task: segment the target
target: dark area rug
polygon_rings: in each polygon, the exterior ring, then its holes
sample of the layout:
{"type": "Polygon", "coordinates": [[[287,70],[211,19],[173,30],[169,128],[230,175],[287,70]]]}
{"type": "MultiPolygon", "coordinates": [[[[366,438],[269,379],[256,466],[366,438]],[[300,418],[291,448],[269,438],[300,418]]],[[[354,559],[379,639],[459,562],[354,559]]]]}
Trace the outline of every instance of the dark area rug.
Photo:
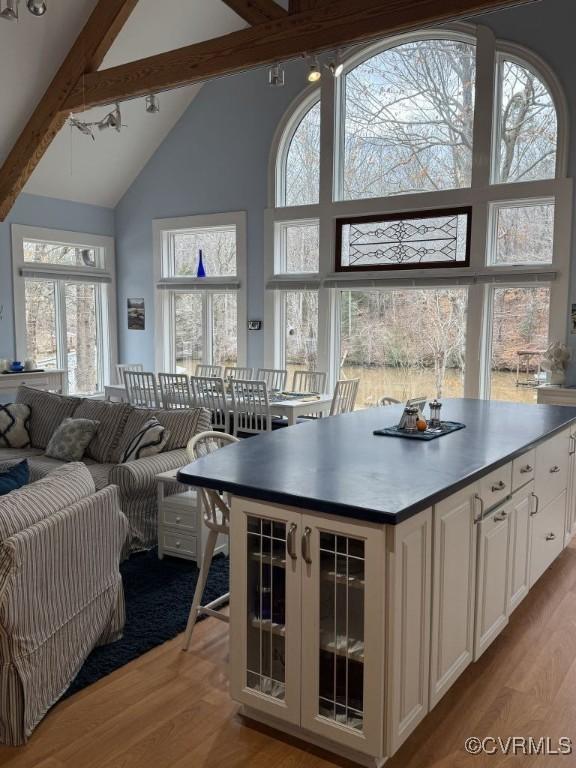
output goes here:
{"type": "MultiPolygon", "coordinates": [[[[194,562],[169,557],[159,560],[155,549],[148,552],[136,554],[121,565],[126,604],[126,622],[123,638],[117,642],[95,649],[88,658],[75,679],[62,698],[70,696],[159,645],[173,638],[185,629],[199,572],[194,562]]],[[[204,605],[227,592],[229,581],[228,558],[219,554],[212,563],[203,598],[204,605]]]]}

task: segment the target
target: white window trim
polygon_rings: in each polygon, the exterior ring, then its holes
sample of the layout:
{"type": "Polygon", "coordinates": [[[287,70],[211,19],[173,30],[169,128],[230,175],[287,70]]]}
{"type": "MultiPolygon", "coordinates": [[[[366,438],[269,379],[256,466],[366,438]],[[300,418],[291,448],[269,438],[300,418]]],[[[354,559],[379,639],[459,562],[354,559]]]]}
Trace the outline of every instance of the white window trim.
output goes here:
{"type": "Polygon", "coordinates": [[[172,298],[175,291],[187,292],[195,290],[232,291],[237,295],[237,346],[238,366],[247,365],[247,219],[246,212],[236,212],[194,215],[183,217],[153,220],[153,238],[155,297],[155,364],[158,371],[169,371],[173,365],[172,358],[172,298]],[[165,262],[167,255],[167,237],[175,231],[194,229],[226,227],[236,227],[236,262],[237,272],[235,276],[208,277],[201,279],[186,277],[166,277],[165,262]]]}
{"type": "MultiPolygon", "coordinates": [[[[540,283],[550,271],[551,303],[549,339],[566,342],[568,332],[573,180],[567,178],[568,111],[563,91],[553,71],[535,54],[520,46],[497,39],[488,27],[459,23],[439,29],[417,31],[363,48],[355,48],[346,65],[340,84],[344,82],[345,73],[376,53],[414,39],[459,39],[477,44],[475,109],[474,132],[472,179],[470,187],[362,200],[338,200],[338,173],[336,148],[341,143],[342,127],[336,124],[343,87],[331,77],[323,77],[319,87],[308,89],[292,103],[276,132],[269,160],[269,207],[265,212],[265,285],[270,286],[265,292],[265,366],[283,367],[283,348],[279,292],[283,280],[296,279],[302,276],[275,274],[275,229],[278,222],[315,219],[320,221],[320,271],[316,277],[319,289],[318,368],[328,373],[329,386],[333,386],[339,370],[339,289],[329,286],[334,277],[335,219],[341,216],[410,212],[457,206],[472,206],[471,265],[463,271],[469,279],[465,384],[465,397],[487,397],[484,352],[485,344],[479,344],[478,339],[488,339],[487,289],[484,285],[497,278],[508,280],[507,285],[514,285],[513,276],[522,274],[522,286],[532,273],[540,283]],[[491,184],[496,101],[495,97],[498,62],[503,58],[511,59],[532,70],[548,87],[558,111],[557,177],[549,180],[491,184]],[[533,265],[509,269],[486,264],[489,230],[489,211],[492,203],[517,203],[536,199],[555,200],[554,252],[552,265],[533,265]],[[289,142],[306,111],[320,96],[321,102],[321,143],[319,204],[287,207],[280,204],[278,163],[284,160],[289,142]]],[[[458,275],[459,269],[398,271],[398,279],[422,280],[419,284],[449,285],[458,275]]],[[[374,288],[391,282],[394,272],[380,273],[374,275],[374,288]]],[[[368,276],[357,275],[357,285],[368,276]]]]}
{"type": "Polygon", "coordinates": [[[97,308],[100,313],[100,324],[103,331],[99,339],[101,364],[100,379],[103,387],[115,378],[113,374],[118,360],[117,341],[117,304],[115,254],[115,241],[113,237],[23,225],[13,224],[11,228],[16,356],[23,361],[27,356],[25,289],[25,276],[22,272],[36,273],[47,279],[59,280],[104,282],[107,286],[105,306],[97,308]],[[98,267],[79,268],[62,265],[38,264],[24,261],[24,243],[28,240],[35,240],[43,242],[52,242],[73,246],[84,246],[101,250],[104,255],[104,263],[98,267]]]}

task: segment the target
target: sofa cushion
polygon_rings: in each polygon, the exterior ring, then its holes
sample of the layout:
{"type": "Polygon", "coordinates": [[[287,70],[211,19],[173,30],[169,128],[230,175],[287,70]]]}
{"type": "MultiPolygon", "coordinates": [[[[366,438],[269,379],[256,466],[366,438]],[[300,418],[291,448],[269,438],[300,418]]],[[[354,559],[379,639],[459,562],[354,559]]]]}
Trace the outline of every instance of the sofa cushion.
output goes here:
{"type": "Polygon", "coordinates": [[[45,456],[66,461],[80,461],[87,447],[97,432],[99,422],[88,419],[76,418],[66,418],[55,431],[49,442],[45,452],[45,456]]]}
{"type": "Polygon", "coordinates": [[[52,514],[68,507],[95,492],[94,482],[86,466],[80,463],[70,463],[59,467],[44,478],[12,492],[0,498],[0,541],[4,541],[11,536],[37,523],[52,514]]]}
{"type": "Polygon", "coordinates": [[[115,464],[103,464],[90,460],[86,460],[85,463],[87,468],[91,475],[95,485],[96,491],[102,490],[110,484],[110,473],[115,464]]]}
{"type": "Polygon", "coordinates": [[[115,403],[99,400],[84,399],[73,417],[99,421],[98,431],[86,450],[86,456],[101,463],[106,463],[112,460],[116,448],[125,429],[126,421],[133,407],[126,403],[115,403]]]}
{"type": "Polygon", "coordinates": [[[31,409],[29,428],[32,447],[45,449],[51,437],[64,418],[71,417],[74,413],[81,401],[79,398],[64,396],[47,392],[23,385],[18,388],[16,402],[28,405],[31,409]]]}
{"type": "Polygon", "coordinates": [[[29,470],[27,460],[25,459],[4,472],[0,473],[0,496],[7,494],[27,484],[29,480],[29,470]]]}
{"type": "Polygon", "coordinates": [[[29,422],[31,411],[30,406],[23,403],[12,403],[5,405],[0,404],[0,447],[19,449],[30,447],[31,443],[29,429],[29,422]]]}
{"type": "Polygon", "coordinates": [[[159,422],[154,416],[145,422],[139,432],[136,433],[128,444],[124,453],[121,459],[122,463],[133,461],[149,456],[155,455],[161,452],[169,439],[170,433],[159,422]]]}
{"type": "Polygon", "coordinates": [[[171,434],[163,450],[168,451],[177,449],[186,448],[189,441],[194,435],[211,429],[211,414],[207,409],[201,408],[195,408],[191,409],[171,410],[164,410],[154,411],[153,415],[157,418],[161,425],[165,427],[171,434]]]}

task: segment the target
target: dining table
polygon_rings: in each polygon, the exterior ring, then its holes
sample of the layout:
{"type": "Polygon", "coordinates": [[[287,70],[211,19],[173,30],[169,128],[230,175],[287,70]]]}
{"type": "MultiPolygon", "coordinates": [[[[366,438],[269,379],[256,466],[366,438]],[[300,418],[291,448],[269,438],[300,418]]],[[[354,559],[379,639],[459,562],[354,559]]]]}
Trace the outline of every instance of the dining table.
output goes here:
{"type": "MultiPolygon", "coordinates": [[[[299,418],[311,414],[322,416],[329,414],[331,407],[333,396],[329,393],[314,394],[310,393],[275,392],[269,394],[270,413],[274,416],[286,418],[289,426],[296,424],[299,418]]],[[[106,400],[120,402],[129,402],[126,387],[122,384],[105,385],[104,394],[106,400]]],[[[232,412],[232,397],[227,394],[226,399],[232,412]]]]}

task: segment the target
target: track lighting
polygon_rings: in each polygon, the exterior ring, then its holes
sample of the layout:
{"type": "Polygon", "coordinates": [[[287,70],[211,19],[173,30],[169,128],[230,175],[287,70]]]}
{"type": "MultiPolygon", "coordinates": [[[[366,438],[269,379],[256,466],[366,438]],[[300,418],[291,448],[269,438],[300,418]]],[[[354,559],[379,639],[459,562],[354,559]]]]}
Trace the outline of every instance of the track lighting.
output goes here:
{"type": "Polygon", "coordinates": [[[78,130],[85,135],[89,136],[95,141],[94,128],[97,128],[100,132],[111,127],[120,133],[122,127],[120,106],[116,104],[114,109],[106,115],[101,120],[89,122],[79,120],[71,115],[69,118],[70,125],[78,130]]]}
{"type": "MultiPolygon", "coordinates": [[[[6,7],[0,10],[0,18],[11,20],[18,20],[18,8],[19,0],[6,0],[6,7]]],[[[0,2],[0,9],[1,7],[1,0],[0,2]]]]}
{"type": "Polygon", "coordinates": [[[321,78],[321,72],[317,57],[315,56],[309,58],[310,63],[307,78],[308,82],[313,83],[318,82],[321,78]]]}
{"type": "Polygon", "coordinates": [[[42,16],[46,13],[47,9],[47,3],[43,0],[27,0],[27,8],[33,15],[38,17],[42,16]]]}
{"type": "Polygon", "coordinates": [[[160,109],[158,98],[156,94],[150,94],[146,97],[145,104],[145,108],[146,112],[150,114],[154,114],[159,113],[160,109]]]}
{"type": "Polygon", "coordinates": [[[268,81],[270,86],[275,87],[280,87],[284,86],[285,82],[285,75],[284,68],[279,64],[277,63],[270,67],[268,74],[268,81]]]}
{"type": "MultiPolygon", "coordinates": [[[[0,18],[11,20],[18,20],[19,16],[19,8],[20,0],[0,0],[0,18]],[[5,7],[1,8],[4,3],[5,7]]],[[[26,6],[29,12],[36,17],[40,17],[46,14],[47,10],[47,0],[26,0],[26,6]]]]}

